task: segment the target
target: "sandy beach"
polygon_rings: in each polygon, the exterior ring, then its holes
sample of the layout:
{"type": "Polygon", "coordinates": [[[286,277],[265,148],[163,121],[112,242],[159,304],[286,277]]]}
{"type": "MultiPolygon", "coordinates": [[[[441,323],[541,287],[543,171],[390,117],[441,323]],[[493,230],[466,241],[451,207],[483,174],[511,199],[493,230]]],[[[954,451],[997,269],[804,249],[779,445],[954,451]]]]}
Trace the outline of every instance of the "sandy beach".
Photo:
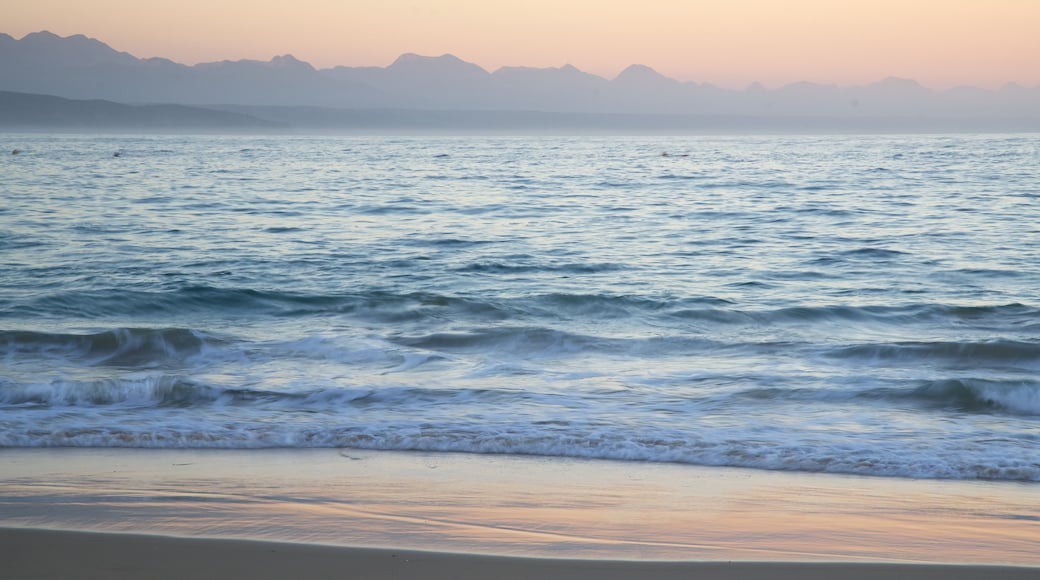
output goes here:
{"type": "Polygon", "coordinates": [[[678,578],[808,579],[844,577],[853,580],[872,578],[941,579],[948,580],[986,578],[1036,578],[1037,569],[1005,567],[834,563],[728,562],[680,562],[573,560],[544,558],[518,558],[377,549],[366,549],[250,541],[192,539],[137,535],[0,529],[5,579],[77,579],[81,578],[136,579],[211,579],[248,578],[260,580],[289,578],[310,579],[352,578],[381,579],[469,579],[486,578],[515,579],[538,578],[606,580],[640,577],[664,580],[678,578]]]}
{"type": "Polygon", "coordinates": [[[173,450],[8,449],[0,452],[0,477],[5,577],[16,578],[340,578],[530,578],[618,578],[815,577],[1000,578],[1037,577],[1040,524],[1035,484],[900,480],[637,463],[453,454],[317,450],[193,451],[173,450]],[[978,566],[1011,566],[996,573],[978,566]]]}

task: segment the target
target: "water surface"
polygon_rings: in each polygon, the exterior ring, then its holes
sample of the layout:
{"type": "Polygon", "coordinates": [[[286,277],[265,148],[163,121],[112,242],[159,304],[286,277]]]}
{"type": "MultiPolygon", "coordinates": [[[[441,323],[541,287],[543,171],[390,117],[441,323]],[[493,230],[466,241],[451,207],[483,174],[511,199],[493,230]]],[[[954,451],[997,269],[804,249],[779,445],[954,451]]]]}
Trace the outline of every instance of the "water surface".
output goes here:
{"type": "Polygon", "coordinates": [[[193,448],[328,447],[525,454],[904,477],[1040,481],[1040,268],[1035,253],[1040,229],[1040,136],[969,136],[590,138],[103,137],[8,135],[2,141],[24,152],[0,160],[0,445],[193,448]]]}

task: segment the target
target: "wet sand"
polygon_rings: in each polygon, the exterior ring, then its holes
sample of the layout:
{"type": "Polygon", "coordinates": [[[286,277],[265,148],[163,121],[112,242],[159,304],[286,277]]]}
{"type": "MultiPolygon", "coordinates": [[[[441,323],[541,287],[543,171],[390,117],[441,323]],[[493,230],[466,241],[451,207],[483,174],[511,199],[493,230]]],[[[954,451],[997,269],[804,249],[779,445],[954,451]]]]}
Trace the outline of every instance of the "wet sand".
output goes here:
{"type": "Polygon", "coordinates": [[[453,577],[651,578],[780,577],[891,577],[898,569],[901,578],[1036,577],[1040,572],[1040,506],[1036,484],[906,480],[653,464],[500,456],[331,450],[190,451],[174,450],[0,449],[0,526],[4,526],[2,546],[6,578],[172,578],[176,577],[423,578],[453,577]],[[973,568],[986,565],[1021,566],[1023,577],[973,568]]]}
{"type": "Polygon", "coordinates": [[[1037,568],[841,563],[740,562],[677,562],[574,560],[539,558],[518,558],[229,540],[190,539],[137,535],[0,529],[0,554],[4,562],[4,579],[73,580],[88,578],[174,580],[186,578],[224,580],[238,578],[257,580],[295,578],[302,580],[338,578],[456,580],[497,578],[502,580],[544,578],[563,580],[694,579],[705,580],[741,578],[746,580],[833,579],[903,578],[909,580],[950,580],[987,578],[1016,579],[1036,578],[1037,568]]]}

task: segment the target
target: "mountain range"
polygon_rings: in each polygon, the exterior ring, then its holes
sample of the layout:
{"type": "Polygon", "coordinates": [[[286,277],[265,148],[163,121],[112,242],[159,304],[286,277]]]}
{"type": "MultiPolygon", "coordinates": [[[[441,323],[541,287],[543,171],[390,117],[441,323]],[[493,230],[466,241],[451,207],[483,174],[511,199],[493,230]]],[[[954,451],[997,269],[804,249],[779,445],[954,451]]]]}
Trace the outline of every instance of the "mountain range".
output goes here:
{"type": "Polygon", "coordinates": [[[176,129],[194,132],[267,132],[285,130],[288,125],[240,112],[172,104],[129,105],[103,100],[76,100],[47,95],[0,91],[0,128],[19,130],[45,129],[50,130],[116,130],[133,132],[176,129]]]}
{"type": "Polygon", "coordinates": [[[244,60],[185,65],[161,58],[142,59],[82,35],[63,37],[47,32],[36,32],[19,39],[0,33],[0,91],[59,96],[68,99],[98,99],[130,104],[171,104],[216,107],[279,122],[313,123],[364,118],[364,111],[415,111],[438,112],[441,119],[450,112],[469,111],[491,119],[506,112],[611,116],[680,116],[689,118],[794,119],[832,119],[859,126],[871,119],[903,119],[933,125],[939,120],[955,120],[985,130],[990,124],[1005,129],[1040,130],[1040,88],[1009,84],[995,91],[966,86],[937,92],[909,79],[889,78],[871,84],[848,87],[802,82],[771,89],[755,84],[741,91],[671,79],[644,65],[631,65],[611,80],[566,65],[558,68],[504,67],[491,72],[451,55],[432,57],[405,53],[387,67],[339,67],[318,69],[288,54],[266,61],[244,60]],[[288,113],[284,108],[304,108],[306,112],[288,113]]]}

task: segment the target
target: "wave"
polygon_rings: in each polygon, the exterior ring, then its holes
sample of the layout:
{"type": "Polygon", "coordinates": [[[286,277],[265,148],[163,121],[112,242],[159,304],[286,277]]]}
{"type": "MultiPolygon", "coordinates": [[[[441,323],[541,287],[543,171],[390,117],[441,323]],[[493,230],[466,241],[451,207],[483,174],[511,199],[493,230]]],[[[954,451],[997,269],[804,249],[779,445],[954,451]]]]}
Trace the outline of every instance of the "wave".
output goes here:
{"type": "Polygon", "coordinates": [[[393,387],[314,388],[297,391],[282,391],[269,389],[217,386],[175,375],[159,374],[153,376],[133,378],[87,380],[56,380],[45,383],[20,383],[0,381],[0,407],[71,408],[112,407],[136,407],[140,408],[232,406],[240,405],[246,408],[315,413],[324,412],[331,413],[342,412],[346,407],[367,408],[377,406],[384,409],[401,408],[411,405],[446,404],[463,404],[479,400],[482,404],[499,404],[511,399],[539,397],[515,391],[487,389],[435,388],[401,386],[393,387]]]}
{"type": "MultiPolygon", "coordinates": [[[[572,421],[507,422],[496,424],[418,421],[404,418],[377,423],[346,421],[271,420],[248,423],[229,420],[219,425],[195,422],[189,417],[158,414],[152,419],[83,424],[67,421],[60,425],[40,424],[0,431],[0,447],[50,447],[215,448],[248,449],[271,448],[339,448],[525,455],[754,468],[770,470],[837,473],[877,476],[943,479],[975,479],[1040,482],[1040,463],[1036,460],[1033,441],[986,441],[986,445],[925,441],[913,447],[898,440],[876,441],[870,445],[835,440],[831,437],[782,439],[763,437],[734,437],[732,432],[679,432],[669,429],[632,431],[631,427],[572,421]]],[[[366,405],[365,395],[359,394],[354,404],[366,405]]]]}
{"type": "Polygon", "coordinates": [[[905,342],[881,344],[864,344],[834,348],[827,353],[830,357],[842,359],[862,360],[870,362],[913,362],[936,361],[962,367],[985,365],[1025,366],[1031,368],[1040,366],[1040,343],[1011,340],[992,340],[980,342],[967,341],[961,342],[942,341],[930,342],[905,342]]]}
{"type": "Polygon", "coordinates": [[[233,397],[235,392],[204,385],[178,377],[158,376],[138,379],[109,379],[90,381],[74,381],[62,380],[39,384],[0,384],[0,405],[11,407],[53,407],[118,406],[148,407],[175,406],[186,407],[216,401],[225,396],[233,397]]]}
{"type": "MultiPolygon", "coordinates": [[[[33,447],[57,446],[250,449],[328,447],[534,455],[748,467],[773,470],[818,471],[880,476],[1040,481],[1040,466],[1033,453],[1037,439],[1027,426],[995,432],[975,428],[936,438],[915,427],[949,415],[931,414],[931,410],[951,408],[970,414],[1040,415],[1040,383],[1031,380],[1001,381],[968,378],[907,382],[899,388],[845,387],[840,389],[770,388],[690,392],[609,390],[523,389],[504,383],[497,387],[429,386],[398,384],[379,386],[313,386],[296,390],[222,385],[169,372],[148,376],[21,383],[0,379],[0,411],[5,417],[5,428],[0,431],[0,446],[33,447]],[[785,427],[783,420],[767,428],[751,427],[762,408],[773,408],[767,416],[780,417],[788,404],[820,410],[822,405],[832,404],[859,426],[849,431],[805,429],[785,427]],[[914,432],[908,439],[871,436],[889,429],[887,409],[897,410],[914,432]],[[731,420],[718,421],[719,413],[731,420]]],[[[765,376],[751,378],[758,383],[769,382],[765,376]]]]}
{"type": "MultiPolygon", "coordinates": [[[[41,383],[0,380],[0,406],[73,407],[98,407],[128,405],[143,407],[233,405],[256,405],[281,411],[340,412],[349,407],[399,409],[430,404],[493,406],[509,403],[544,405],[551,401],[561,404],[572,395],[546,398],[537,392],[500,388],[396,386],[318,386],[288,390],[210,384],[181,375],[165,373],[148,376],[80,380],[59,379],[41,383]]],[[[923,410],[955,410],[962,413],[1040,416],[1040,381],[1028,379],[998,380],[968,377],[931,380],[911,380],[895,386],[881,386],[822,388],[777,386],[700,392],[681,401],[671,398],[668,408],[692,404],[695,413],[704,406],[732,411],[746,408],[749,401],[788,402],[799,404],[829,404],[852,408],[866,404],[876,407],[905,408],[908,403],[923,410]]],[[[461,348],[452,338],[442,349],[461,348]]],[[[577,393],[571,403],[581,406],[583,394],[577,393]]],[[[612,393],[604,392],[597,396],[610,398],[612,393]]],[[[762,377],[747,377],[761,383],[762,377]]]]}
{"type": "Polygon", "coordinates": [[[65,317],[92,319],[111,317],[150,317],[175,314],[179,319],[191,314],[227,318],[249,318],[258,316],[289,317],[335,314],[351,314],[378,319],[385,316],[392,322],[414,317],[418,319],[429,309],[448,310],[450,314],[462,316],[476,315],[499,318],[498,307],[491,302],[464,297],[425,292],[398,293],[382,291],[336,294],[313,294],[244,288],[227,288],[208,286],[189,286],[166,291],[138,291],[122,290],[69,292],[36,297],[24,302],[0,303],[0,319],[6,316],[23,319],[30,315],[42,318],[65,317]]]}
{"type": "Polygon", "coordinates": [[[888,260],[910,255],[908,252],[884,248],[870,247],[863,247],[841,252],[838,255],[844,258],[854,259],[875,260],[888,260]]]}
{"type": "Polygon", "coordinates": [[[925,381],[911,391],[910,397],[943,406],[953,406],[959,410],[971,412],[1001,410],[1015,414],[1040,416],[1040,382],[1032,381],[999,381],[970,378],[925,381]]]}
{"type": "MultiPolygon", "coordinates": [[[[975,328],[1020,333],[1040,333],[1040,309],[1018,303],[978,306],[938,304],[872,305],[857,306],[840,304],[762,309],[748,308],[728,299],[711,296],[673,297],[556,292],[506,297],[478,293],[448,294],[427,291],[405,292],[366,290],[344,293],[310,293],[248,288],[195,285],[155,291],[117,289],[37,294],[21,300],[0,299],[0,318],[44,318],[69,317],[89,320],[110,317],[193,316],[231,318],[348,315],[371,321],[395,323],[407,320],[471,319],[489,321],[538,317],[554,320],[571,317],[592,320],[634,317],[651,322],[672,321],[696,321],[722,325],[745,324],[767,325],[861,323],[908,327],[920,324],[975,328]]],[[[616,266],[598,263],[541,266],[484,262],[461,266],[470,273],[532,273],[540,270],[555,275],[571,270],[584,274],[610,273],[616,266]]]]}
{"type": "Polygon", "coordinates": [[[1040,309],[1017,303],[987,306],[966,306],[923,303],[893,306],[877,305],[855,306],[839,304],[830,305],[782,307],[773,309],[741,308],[735,301],[711,296],[680,298],[658,298],[650,296],[627,296],[603,294],[573,294],[551,293],[514,300],[508,303],[518,309],[527,308],[547,316],[581,314],[596,317],[612,318],[619,315],[638,316],[654,319],[697,320],[726,324],[784,325],[788,324],[864,322],[904,327],[916,324],[948,324],[989,328],[1005,328],[1016,331],[1033,329],[1040,314],[1040,309]]]}
{"type": "Polygon", "coordinates": [[[147,368],[188,362],[210,347],[217,347],[224,341],[196,330],[176,328],[153,329],[149,328],[119,328],[96,333],[82,334],[51,333],[28,331],[0,331],[0,358],[12,359],[25,356],[50,357],[77,360],[96,366],[141,367],[147,368]]]}
{"type": "Polygon", "coordinates": [[[735,400],[746,399],[803,403],[831,403],[837,405],[853,405],[869,402],[879,405],[904,407],[908,403],[926,409],[954,410],[965,413],[996,414],[1006,413],[1011,415],[1040,416],[1040,382],[1026,379],[998,380],[965,377],[933,380],[914,380],[898,386],[861,388],[805,388],[761,387],[742,390],[731,395],[735,400]]]}
{"type": "MultiPolygon", "coordinates": [[[[287,293],[193,287],[163,297],[180,318],[203,327],[212,319],[243,308],[251,321],[260,309],[274,318],[336,316],[339,328],[332,337],[308,336],[289,338],[301,344],[292,348],[279,337],[259,342],[187,328],[119,328],[83,334],[0,329],[0,360],[14,361],[20,357],[48,358],[90,367],[159,368],[186,367],[233,357],[253,360],[278,358],[327,360],[329,351],[348,353],[362,342],[365,352],[378,352],[383,363],[420,353],[497,354],[551,360],[578,355],[661,358],[678,356],[739,357],[808,357],[830,365],[898,367],[915,364],[939,365],[950,368],[985,368],[1035,371],[1040,365],[1040,340],[1033,340],[1040,310],[1019,304],[972,307],[936,305],[787,307],[768,310],[744,310],[727,300],[709,296],[677,299],[599,294],[548,293],[528,297],[485,299],[478,296],[454,296],[431,292],[373,292],[336,295],[287,293]],[[858,332],[904,335],[917,324],[927,332],[956,326],[963,335],[1005,335],[1002,339],[984,340],[871,342],[852,343],[830,339],[837,327],[858,332]],[[223,304],[205,316],[189,316],[192,304],[223,304]]],[[[134,294],[118,296],[126,309],[145,308],[145,303],[134,305],[134,294]]]]}
{"type": "Polygon", "coordinates": [[[413,348],[437,351],[458,352],[472,351],[489,352],[496,350],[507,350],[518,355],[535,351],[546,353],[550,351],[557,353],[587,350],[595,347],[601,340],[591,336],[537,327],[527,328],[506,327],[470,332],[441,332],[412,336],[399,336],[392,339],[396,343],[413,348]]]}
{"type": "MultiPolygon", "coordinates": [[[[0,232],[0,251],[5,251],[24,250],[32,248],[37,248],[47,246],[47,242],[37,240],[27,239],[11,235],[4,232],[0,232]]],[[[4,215],[1,210],[0,215],[4,215]]]]}
{"type": "Polygon", "coordinates": [[[630,267],[612,263],[575,263],[553,264],[532,263],[526,264],[521,262],[513,263],[502,261],[480,261],[456,268],[456,272],[467,273],[498,274],[538,273],[551,273],[569,275],[588,274],[626,270],[630,267]]]}

